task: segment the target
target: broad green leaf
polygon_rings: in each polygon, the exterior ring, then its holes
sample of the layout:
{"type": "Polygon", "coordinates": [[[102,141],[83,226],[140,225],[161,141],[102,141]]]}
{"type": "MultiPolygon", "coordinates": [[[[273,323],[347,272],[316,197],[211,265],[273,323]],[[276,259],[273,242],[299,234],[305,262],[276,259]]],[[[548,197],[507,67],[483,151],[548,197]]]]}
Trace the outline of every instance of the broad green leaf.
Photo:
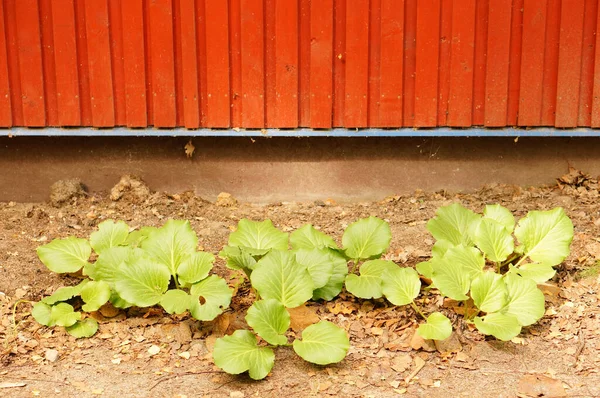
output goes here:
{"type": "Polygon", "coordinates": [[[229,268],[235,270],[247,270],[251,271],[255,269],[257,261],[247,252],[243,249],[235,246],[224,246],[223,250],[219,254],[220,257],[227,260],[226,265],[229,268]]]}
{"type": "Polygon", "coordinates": [[[434,257],[427,261],[425,261],[417,263],[415,267],[418,273],[425,277],[425,278],[432,279],[434,272],[434,271],[439,264],[440,263],[439,259],[434,257]]]}
{"type": "Polygon", "coordinates": [[[386,270],[393,270],[399,267],[391,261],[385,260],[371,260],[363,263],[360,268],[360,276],[353,274],[349,274],[346,278],[346,288],[350,293],[359,298],[367,299],[374,298],[381,298],[383,294],[382,287],[382,277],[386,270]]]}
{"type": "Polygon", "coordinates": [[[434,244],[432,248],[432,257],[435,258],[439,258],[443,257],[448,250],[456,245],[446,240],[442,239],[443,240],[437,240],[434,244]]]}
{"type": "Polygon", "coordinates": [[[190,314],[196,319],[203,321],[211,321],[224,311],[230,304],[232,296],[232,291],[224,280],[215,275],[212,275],[202,281],[193,285],[189,291],[192,297],[190,304],[190,314]]]}
{"type": "Polygon", "coordinates": [[[140,257],[134,259],[121,269],[119,273],[119,279],[116,281],[115,288],[120,297],[126,301],[139,307],[146,307],[154,305],[158,303],[167,289],[171,279],[171,275],[167,266],[153,259],[145,257],[140,257]]]}
{"type": "Polygon", "coordinates": [[[81,319],[81,312],[74,312],[74,308],[70,304],[64,303],[60,303],[51,307],[51,325],[55,325],[62,326],[66,327],[71,326],[81,319]]]}
{"type": "Polygon", "coordinates": [[[245,318],[249,326],[253,328],[258,335],[270,344],[275,345],[283,345],[287,344],[287,337],[284,335],[290,325],[290,316],[287,310],[279,301],[272,299],[256,301],[248,310],[245,318]]]}
{"type": "Polygon", "coordinates": [[[452,204],[452,205],[441,207],[436,211],[436,216],[427,222],[427,228],[436,240],[445,240],[454,245],[458,245],[463,244],[469,246],[473,244],[469,234],[472,224],[480,219],[479,215],[457,203],[452,204]]]}
{"type": "Polygon", "coordinates": [[[91,254],[91,247],[88,241],[71,236],[65,239],[56,239],[49,243],[37,248],[37,254],[44,265],[50,270],[57,273],[73,273],[79,271],[82,267],[86,265],[91,254]]]}
{"type": "Polygon", "coordinates": [[[314,289],[320,288],[326,285],[332,275],[333,267],[333,261],[329,248],[314,248],[312,249],[299,249],[294,251],[296,256],[296,261],[300,264],[306,267],[312,279],[314,289]]]}
{"type": "Polygon", "coordinates": [[[186,258],[196,252],[196,248],[198,243],[198,239],[189,222],[182,220],[169,220],[162,227],[150,232],[149,237],[141,242],[141,248],[145,250],[149,253],[160,263],[168,267],[171,275],[175,276],[180,265],[186,258]]]}
{"type": "Polygon", "coordinates": [[[113,291],[112,290],[111,295],[111,296],[109,300],[114,307],[117,308],[121,309],[125,309],[129,308],[133,306],[133,304],[128,302],[119,296],[117,292],[113,291]]]}
{"type": "Polygon", "coordinates": [[[496,221],[491,219],[483,218],[476,227],[472,238],[477,247],[485,254],[488,259],[496,263],[504,261],[514,252],[514,240],[511,234],[506,228],[505,226],[496,221]]]}
{"type": "Polygon", "coordinates": [[[413,268],[403,268],[397,267],[395,268],[385,270],[382,276],[382,294],[393,304],[399,306],[410,304],[419,294],[421,286],[421,282],[417,273],[413,268]]]}
{"type": "Polygon", "coordinates": [[[515,235],[523,247],[524,254],[534,262],[550,265],[556,265],[562,262],[568,255],[570,251],[570,245],[573,238],[573,224],[562,208],[558,207],[548,211],[532,211],[528,213],[526,217],[520,220],[515,230],[515,235]]]}
{"type": "Polygon", "coordinates": [[[51,306],[41,301],[34,304],[31,313],[35,320],[39,323],[46,326],[54,326],[51,314],[51,306]]]}
{"type": "Polygon", "coordinates": [[[327,282],[326,285],[313,291],[313,300],[324,299],[322,300],[330,301],[340,293],[343,287],[348,271],[347,263],[344,257],[338,252],[331,250],[330,255],[332,263],[332,272],[331,276],[327,282]]]}
{"type": "MultiPolygon", "coordinates": [[[[485,260],[480,251],[475,248],[462,245],[458,245],[448,250],[440,263],[453,263],[461,266],[466,274],[467,273],[471,280],[482,273],[485,266],[485,260]]],[[[439,268],[443,266],[441,264],[439,268]]]]}
{"type": "Polygon", "coordinates": [[[306,224],[290,234],[290,244],[294,250],[299,249],[327,248],[338,249],[338,246],[332,238],[324,233],[316,229],[311,224],[306,224]]]}
{"type": "Polygon", "coordinates": [[[85,338],[93,336],[97,332],[98,328],[98,324],[96,320],[92,318],[85,318],[87,319],[77,321],[76,323],[71,326],[66,328],[66,331],[71,335],[77,338],[85,338]]]}
{"type": "Polygon", "coordinates": [[[190,285],[198,282],[206,278],[211,270],[212,269],[215,258],[213,254],[205,252],[196,252],[182,262],[177,271],[179,283],[185,285],[190,285]]]}
{"type": "Polygon", "coordinates": [[[506,230],[510,233],[514,230],[515,222],[514,216],[512,214],[508,209],[498,204],[493,205],[486,205],[483,214],[484,219],[490,219],[495,221],[499,223],[504,226],[506,230]]]}
{"type": "Polygon", "coordinates": [[[293,252],[276,250],[269,253],[259,261],[256,269],[252,272],[251,277],[252,286],[256,289],[262,298],[267,299],[275,299],[282,303],[286,308],[293,308],[299,306],[311,298],[313,291],[313,284],[312,279],[305,266],[298,263],[293,252]]]}
{"type": "Polygon", "coordinates": [[[60,288],[56,291],[50,296],[43,298],[41,301],[49,305],[52,305],[58,302],[66,301],[76,296],[79,296],[84,286],[91,280],[85,278],[82,282],[75,286],[64,287],[60,288]]]}
{"type": "Polygon", "coordinates": [[[388,249],[391,239],[391,230],[387,222],[376,217],[369,217],[357,221],[347,227],[343,234],[342,241],[346,256],[352,259],[366,259],[379,257],[388,249]]]}
{"type": "Polygon", "coordinates": [[[237,230],[230,235],[229,240],[229,245],[243,248],[252,255],[263,255],[272,250],[288,250],[288,233],[282,232],[273,226],[271,220],[267,220],[260,222],[253,221],[246,219],[241,219],[238,224],[237,230]]]}
{"type": "Polygon", "coordinates": [[[480,332],[486,335],[491,335],[503,341],[509,341],[520,333],[521,327],[516,317],[507,314],[497,313],[491,313],[482,318],[478,317],[473,318],[475,325],[480,332]]]}
{"type": "Polygon", "coordinates": [[[113,220],[106,220],[98,225],[98,231],[94,232],[90,235],[90,244],[96,253],[100,253],[106,249],[124,244],[129,234],[129,226],[123,221],[114,222],[113,220]]]}
{"type": "Polygon", "coordinates": [[[477,248],[462,245],[462,244],[449,249],[446,253],[443,258],[434,262],[435,266],[432,278],[434,284],[440,290],[442,294],[459,301],[468,299],[466,294],[469,290],[472,279],[481,274],[486,262],[477,248]]]}
{"type": "Polygon", "coordinates": [[[139,247],[141,244],[141,242],[148,238],[148,237],[152,231],[155,231],[159,228],[148,226],[140,228],[142,229],[130,232],[124,244],[134,247],[139,247]]]}
{"type": "Polygon", "coordinates": [[[448,338],[452,333],[452,326],[450,320],[446,316],[439,312],[435,312],[428,316],[425,324],[420,324],[417,330],[418,335],[419,335],[425,339],[444,340],[448,338]]]}
{"type": "Polygon", "coordinates": [[[165,310],[168,314],[181,314],[189,309],[191,300],[191,296],[182,290],[176,289],[169,290],[161,297],[160,304],[165,310]]]}
{"type": "Polygon", "coordinates": [[[465,294],[469,291],[471,279],[468,274],[465,272],[463,267],[456,263],[444,262],[443,266],[434,272],[432,280],[435,285],[440,291],[444,295],[458,301],[467,300],[468,296],[465,294]]]}
{"type": "Polygon", "coordinates": [[[119,272],[121,268],[127,266],[124,263],[130,262],[139,257],[148,257],[144,250],[137,248],[133,249],[130,247],[113,247],[103,251],[98,257],[95,263],[88,263],[84,268],[84,274],[88,275],[91,279],[98,281],[103,281],[109,284],[113,289],[120,276],[119,272]]]}
{"type": "Polygon", "coordinates": [[[236,330],[232,335],[223,337],[216,340],[213,352],[213,357],[215,364],[226,372],[232,374],[239,374],[249,370],[249,375],[252,379],[259,380],[265,378],[271,370],[274,364],[275,355],[271,349],[266,347],[258,347],[256,338],[250,331],[244,330],[236,330]]]}
{"type": "Polygon", "coordinates": [[[544,315],[545,309],[545,301],[543,293],[537,286],[536,282],[530,279],[527,279],[517,275],[508,273],[504,277],[505,283],[507,287],[508,295],[508,301],[502,313],[513,316],[517,319],[521,326],[527,326],[536,322],[544,315]]]}
{"type": "Polygon", "coordinates": [[[525,278],[531,279],[538,283],[543,283],[549,280],[556,274],[556,270],[550,265],[535,263],[526,263],[528,264],[523,264],[517,268],[511,265],[509,272],[518,274],[525,278]]]}
{"type": "Polygon", "coordinates": [[[502,276],[493,272],[488,271],[483,273],[474,279],[471,284],[471,296],[473,299],[475,306],[481,311],[488,313],[496,312],[503,308],[506,304],[508,299],[508,292],[502,276]]]}
{"type": "Polygon", "coordinates": [[[96,311],[109,300],[111,295],[111,291],[110,287],[107,282],[101,281],[91,281],[84,285],[81,291],[81,297],[85,303],[82,307],[82,310],[88,312],[96,311]]]}
{"type": "Polygon", "coordinates": [[[321,321],[317,323],[309,326],[302,331],[302,340],[294,340],[293,347],[296,353],[306,361],[320,365],[325,365],[339,362],[344,359],[350,346],[348,336],[345,330],[330,322],[326,321],[321,321]]]}

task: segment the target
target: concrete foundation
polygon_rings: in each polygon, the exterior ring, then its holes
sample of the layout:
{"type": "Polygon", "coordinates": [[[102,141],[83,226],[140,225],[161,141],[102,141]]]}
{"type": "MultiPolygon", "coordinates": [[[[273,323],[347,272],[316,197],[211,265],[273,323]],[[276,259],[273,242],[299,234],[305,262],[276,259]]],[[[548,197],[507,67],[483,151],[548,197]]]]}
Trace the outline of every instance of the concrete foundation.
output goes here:
{"type": "Polygon", "coordinates": [[[389,195],[412,192],[416,189],[431,191],[443,189],[455,191],[476,189],[487,183],[504,183],[522,185],[550,184],[567,171],[569,164],[593,175],[600,175],[600,138],[520,138],[516,143],[514,138],[234,138],[197,137],[192,139],[195,150],[192,158],[187,158],[184,149],[188,138],[86,137],[0,137],[0,201],[20,201],[35,202],[47,200],[51,183],[61,179],[80,178],[92,192],[109,190],[125,173],[141,176],[153,190],[175,193],[190,190],[211,201],[223,190],[242,200],[255,202],[298,201],[332,198],[339,201],[364,200],[377,200],[389,195]]]}

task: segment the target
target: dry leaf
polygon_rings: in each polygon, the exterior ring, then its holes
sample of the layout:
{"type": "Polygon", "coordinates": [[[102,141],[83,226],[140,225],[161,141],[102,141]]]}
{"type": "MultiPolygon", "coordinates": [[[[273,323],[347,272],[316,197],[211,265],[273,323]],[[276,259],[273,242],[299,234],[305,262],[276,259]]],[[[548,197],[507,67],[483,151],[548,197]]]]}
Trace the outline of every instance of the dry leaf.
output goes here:
{"type": "Polygon", "coordinates": [[[185,153],[188,158],[192,158],[193,154],[195,150],[195,146],[192,144],[192,140],[190,139],[184,148],[185,153]]]}
{"type": "Polygon", "coordinates": [[[519,393],[525,396],[536,397],[567,397],[566,393],[561,381],[542,375],[526,375],[519,381],[518,390],[519,393]]]}
{"type": "Polygon", "coordinates": [[[295,308],[289,308],[288,311],[290,314],[291,325],[290,326],[295,332],[299,332],[311,325],[315,323],[319,322],[320,319],[316,313],[315,307],[307,307],[304,303],[303,305],[295,308]]]}
{"type": "MultiPolygon", "coordinates": [[[[406,354],[402,354],[397,356],[392,360],[391,368],[395,371],[399,373],[401,373],[408,369],[412,363],[412,359],[410,355],[406,354]]],[[[399,386],[395,386],[396,389],[399,386]]]]}
{"type": "Polygon", "coordinates": [[[151,356],[158,354],[160,351],[160,347],[156,345],[152,345],[148,350],[148,354],[151,356]]]}

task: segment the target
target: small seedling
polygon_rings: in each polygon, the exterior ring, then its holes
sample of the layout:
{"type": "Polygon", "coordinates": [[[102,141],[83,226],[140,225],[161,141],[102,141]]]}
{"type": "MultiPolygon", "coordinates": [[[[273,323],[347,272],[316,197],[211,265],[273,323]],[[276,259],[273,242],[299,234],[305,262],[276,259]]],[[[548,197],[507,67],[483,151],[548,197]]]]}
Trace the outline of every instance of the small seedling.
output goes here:
{"type": "Polygon", "coordinates": [[[32,314],[38,322],[47,326],[64,326],[69,333],[76,337],[90,337],[97,331],[98,325],[94,318],[83,318],[83,314],[73,307],[72,298],[80,297],[83,304],[80,309],[86,312],[96,311],[109,301],[117,308],[140,307],[149,307],[159,304],[170,314],[180,314],[189,311],[194,318],[204,321],[212,320],[228,307],[233,293],[222,278],[209,274],[213,266],[214,256],[209,253],[197,251],[198,239],[188,221],[169,220],[161,228],[145,227],[132,232],[124,221],[107,220],[99,224],[98,230],[92,233],[89,240],[73,237],[58,239],[38,248],[39,259],[51,270],[58,273],[75,273],[81,271],[88,277],[76,286],[64,287],[34,305],[32,314]],[[96,262],[89,262],[93,250],[97,255],[96,262]]]}
{"type": "Polygon", "coordinates": [[[341,291],[347,271],[346,260],[339,254],[335,241],[308,224],[289,235],[275,228],[270,220],[259,222],[244,219],[239,222],[237,230],[230,235],[229,244],[219,254],[227,259],[227,267],[243,270],[252,284],[257,299],[247,311],[246,320],[255,333],[248,330],[237,330],[231,335],[216,340],[213,356],[216,365],[232,375],[248,371],[250,377],[258,380],[266,377],[274,365],[274,349],[278,346],[291,346],[297,354],[308,362],[323,365],[339,362],[344,359],[349,348],[349,340],[347,332],[329,321],[321,321],[304,329],[301,337],[289,345],[286,333],[290,327],[290,315],[287,309],[300,306],[312,299],[332,299],[341,291]],[[257,334],[265,343],[257,341],[257,334]],[[292,250],[287,249],[291,241],[292,250]]]}

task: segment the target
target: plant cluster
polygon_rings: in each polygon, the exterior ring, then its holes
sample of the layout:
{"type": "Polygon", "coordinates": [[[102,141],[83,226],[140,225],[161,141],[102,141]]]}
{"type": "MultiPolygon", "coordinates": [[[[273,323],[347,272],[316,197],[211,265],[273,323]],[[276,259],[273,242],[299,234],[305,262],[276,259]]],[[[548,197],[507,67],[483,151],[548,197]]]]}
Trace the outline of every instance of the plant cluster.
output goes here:
{"type": "MultiPolygon", "coordinates": [[[[430,260],[417,264],[416,269],[401,266],[380,257],[388,250],[392,236],[388,222],[375,217],[361,219],[348,226],[343,233],[340,248],[333,238],[307,224],[289,234],[276,229],[270,220],[260,222],[242,219],[219,255],[230,269],[243,271],[251,284],[256,300],[247,311],[246,320],[252,330],[237,330],[231,335],[216,340],[213,355],[216,365],[234,375],[248,371],[252,379],[263,379],[274,366],[274,347],[291,346],[298,355],[309,362],[324,365],[341,361],[350,349],[347,332],[328,321],[321,321],[304,329],[300,338],[289,344],[287,333],[290,326],[290,315],[287,309],[301,306],[309,300],[333,300],[344,288],[354,296],[365,299],[385,298],[396,306],[409,305],[427,321],[416,330],[424,339],[447,339],[452,333],[452,322],[442,313],[434,312],[426,316],[414,301],[421,292],[423,280],[429,285],[425,290],[430,294],[434,292],[463,303],[465,320],[473,323],[480,332],[506,341],[518,335],[522,328],[538,321],[544,315],[544,297],[537,284],[553,278],[554,268],[568,256],[574,227],[562,208],[545,211],[531,211],[517,223],[509,210],[499,205],[487,205],[481,216],[456,203],[439,209],[426,227],[436,240],[430,260]]],[[[153,306],[159,304],[170,314],[189,311],[195,319],[212,320],[230,304],[232,291],[222,279],[209,275],[215,258],[211,253],[196,252],[197,238],[187,221],[170,220],[161,228],[146,227],[131,233],[126,223],[108,220],[100,224],[89,240],[73,238],[56,240],[37,249],[40,259],[52,271],[64,273],[82,271],[90,278],[75,286],[60,289],[34,306],[33,315],[41,324],[65,326],[68,332],[77,337],[89,336],[95,333],[98,324],[91,318],[83,319],[70,303],[76,295],[81,298],[83,311],[94,311],[108,301],[118,308],[153,306]],[[95,262],[89,262],[92,249],[98,255],[95,262]]]]}
{"type": "Polygon", "coordinates": [[[108,220],[99,224],[98,230],[90,235],[89,240],[73,237],[55,240],[36,249],[40,260],[52,271],[59,273],[76,273],[81,271],[87,278],[75,286],[62,288],[34,305],[32,314],[39,323],[48,326],[63,326],[74,337],[90,337],[97,331],[98,325],[95,319],[89,317],[84,319],[81,312],[75,310],[72,304],[84,302],[80,309],[86,312],[96,311],[109,301],[114,306],[122,309],[134,306],[149,307],[159,304],[170,314],[180,314],[189,311],[194,318],[203,321],[212,320],[230,305],[232,291],[224,280],[215,275],[209,275],[215,259],[211,253],[197,251],[198,239],[188,221],[169,220],[161,228],[145,227],[132,232],[125,222],[108,220]],[[95,261],[90,261],[93,249],[95,261]]]}

